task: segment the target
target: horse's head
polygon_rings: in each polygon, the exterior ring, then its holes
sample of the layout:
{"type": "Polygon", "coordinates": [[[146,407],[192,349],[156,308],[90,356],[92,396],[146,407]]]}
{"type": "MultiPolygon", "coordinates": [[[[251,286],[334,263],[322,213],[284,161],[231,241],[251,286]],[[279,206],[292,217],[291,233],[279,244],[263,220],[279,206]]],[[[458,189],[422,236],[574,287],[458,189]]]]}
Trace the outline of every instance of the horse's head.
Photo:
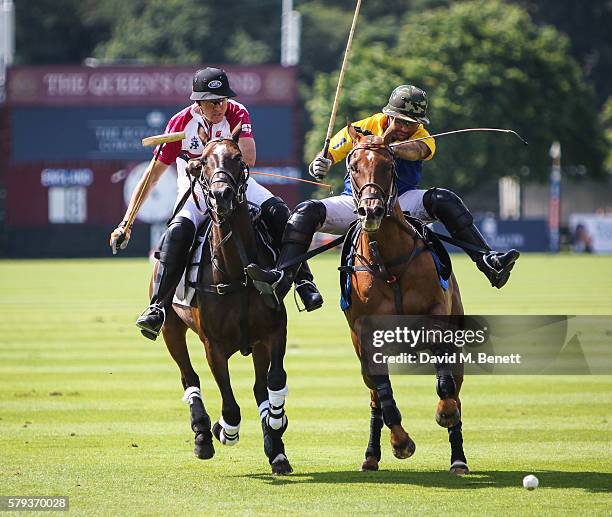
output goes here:
{"type": "Polygon", "coordinates": [[[245,200],[246,186],[249,175],[248,167],[242,158],[241,152],[237,142],[241,129],[241,124],[232,133],[232,138],[223,138],[211,140],[206,143],[200,161],[202,165],[200,179],[205,197],[206,205],[217,221],[230,217],[237,206],[245,200]]]}
{"type": "Polygon", "coordinates": [[[373,135],[362,131],[349,124],[348,132],[353,142],[353,148],[347,158],[347,167],[358,217],[364,231],[371,233],[377,232],[381,224],[383,217],[392,213],[397,197],[396,174],[393,153],[389,146],[391,140],[392,128],[388,129],[382,137],[373,135]]]}

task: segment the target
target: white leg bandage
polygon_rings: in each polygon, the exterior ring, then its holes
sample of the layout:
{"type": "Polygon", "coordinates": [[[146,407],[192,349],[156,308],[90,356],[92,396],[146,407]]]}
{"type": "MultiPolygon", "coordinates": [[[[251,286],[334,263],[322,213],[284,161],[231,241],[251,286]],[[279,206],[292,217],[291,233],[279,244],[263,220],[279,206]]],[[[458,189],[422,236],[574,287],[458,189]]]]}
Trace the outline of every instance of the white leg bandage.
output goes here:
{"type": "Polygon", "coordinates": [[[279,391],[275,391],[268,389],[269,397],[269,403],[268,424],[272,429],[277,430],[281,429],[285,421],[285,414],[284,407],[286,395],[288,394],[288,387],[286,386],[279,391]]]}
{"type": "Polygon", "coordinates": [[[268,400],[264,400],[258,407],[259,414],[260,418],[260,420],[264,420],[267,416],[269,411],[269,408],[270,404],[268,400]]]}
{"type": "Polygon", "coordinates": [[[222,431],[220,435],[220,442],[225,445],[232,446],[238,443],[239,439],[239,435],[240,423],[236,426],[232,426],[225,422],[222,415],[219,420],[219,424],[222,428],[222,431]]]}
{"type": "Polygon", "coordinates": [[[190,405],[193,403],[193,399],[196,398],[203,400],[201,394],[200,388],[193,386],[191,386],[186,389],[183,397],[182,400],[190,405]]]}

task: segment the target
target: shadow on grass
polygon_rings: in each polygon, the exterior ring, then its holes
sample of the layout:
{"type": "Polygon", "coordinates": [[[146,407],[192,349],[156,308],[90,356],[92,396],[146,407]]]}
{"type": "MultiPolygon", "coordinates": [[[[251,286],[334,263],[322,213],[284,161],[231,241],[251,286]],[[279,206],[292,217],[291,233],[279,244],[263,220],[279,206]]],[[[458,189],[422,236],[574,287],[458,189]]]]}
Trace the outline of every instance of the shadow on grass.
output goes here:
{"type": "MultiPolygon", "coordinates": [[[[260,480],[268,484],[275,485],[308,483],[331,484],[403,484],[427,487],[469,490],[487,488],[517,488],[522,487],[522,479],[528,473],[523,471],[494,471],[488,470],[478,471],[463,477],[455,476],[445,470],[423,471],[394,471],[362,472],[344,470],[346,471],[302,472],[297,471],[289,477],[275,477],[270,474],[259,473],[239,476],[260,480]]],[[[588,492],[601,493],[612,492],[612,473],[602,472],[572,472],[550,471],[533,471],[539,479],[541,488],[563,489],[574,488],[582,489],[588,492]]]]}

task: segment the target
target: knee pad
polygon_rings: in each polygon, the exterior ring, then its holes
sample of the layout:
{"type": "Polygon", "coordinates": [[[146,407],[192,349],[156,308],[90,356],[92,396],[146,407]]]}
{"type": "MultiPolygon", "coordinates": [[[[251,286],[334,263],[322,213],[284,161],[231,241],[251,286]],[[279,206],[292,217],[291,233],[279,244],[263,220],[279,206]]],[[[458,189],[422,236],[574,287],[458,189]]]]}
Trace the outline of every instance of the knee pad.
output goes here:
{"type": "Polygon", "coordinates": [[[454,379],[452,375],[440,375],[437,379],[436,387],[436,391],[438,395],[441,399],[451,398],[456,392],[456,385],[454,379]]]}
{"type": "Polygon", "coordinates": [[[310,239],[321,225],[325,222],[326,214],[326,209],[324,204],[319,201],[313,200],[308,200],[299,204],[291,215],[286,226],[283,238],[283,242],[302,242],[305,235],[310,239]]]}
{"type": "Polygon", "coordinates": [[[163,262],[167,262],[179,257],[183,257],[188,251],[194,239],[196,230],[193,222],[185,217],[180,216],[174,218],[170,223],[164,237],[159,259],[163,262]]]}
{"type": "Polygon", "coordinates": [[[260,207],[262,220],[263,220],[271,233],[274,239],[280,241],[275,243],[275,245],[279,245],[288,220],[290,216],[290,211],[287,205],[280,197],[275,196],[265,201],[260,207]]]}
{"type": "Polygon", "coordinates": [[[451,233],[457,231],[473,224],[473,217],[459,196],[450,190],[439,188],[431,188],[424,193],[423,200],[423,205],[431,217],[437,219],[445,225],[451,233]]]}

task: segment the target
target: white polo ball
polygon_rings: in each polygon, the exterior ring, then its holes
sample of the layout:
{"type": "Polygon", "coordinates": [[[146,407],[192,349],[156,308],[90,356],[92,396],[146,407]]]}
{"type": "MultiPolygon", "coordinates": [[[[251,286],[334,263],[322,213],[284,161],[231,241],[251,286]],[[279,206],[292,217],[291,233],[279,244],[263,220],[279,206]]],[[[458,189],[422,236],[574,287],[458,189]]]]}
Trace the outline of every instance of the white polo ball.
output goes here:
{"type": "Polygon", "coordinates": [[[529,490],[533,490],[537,488],[539,485],[539,481],[537,477],[533,475],[528,475],[523,478],[523,487],[529,490]]]}

